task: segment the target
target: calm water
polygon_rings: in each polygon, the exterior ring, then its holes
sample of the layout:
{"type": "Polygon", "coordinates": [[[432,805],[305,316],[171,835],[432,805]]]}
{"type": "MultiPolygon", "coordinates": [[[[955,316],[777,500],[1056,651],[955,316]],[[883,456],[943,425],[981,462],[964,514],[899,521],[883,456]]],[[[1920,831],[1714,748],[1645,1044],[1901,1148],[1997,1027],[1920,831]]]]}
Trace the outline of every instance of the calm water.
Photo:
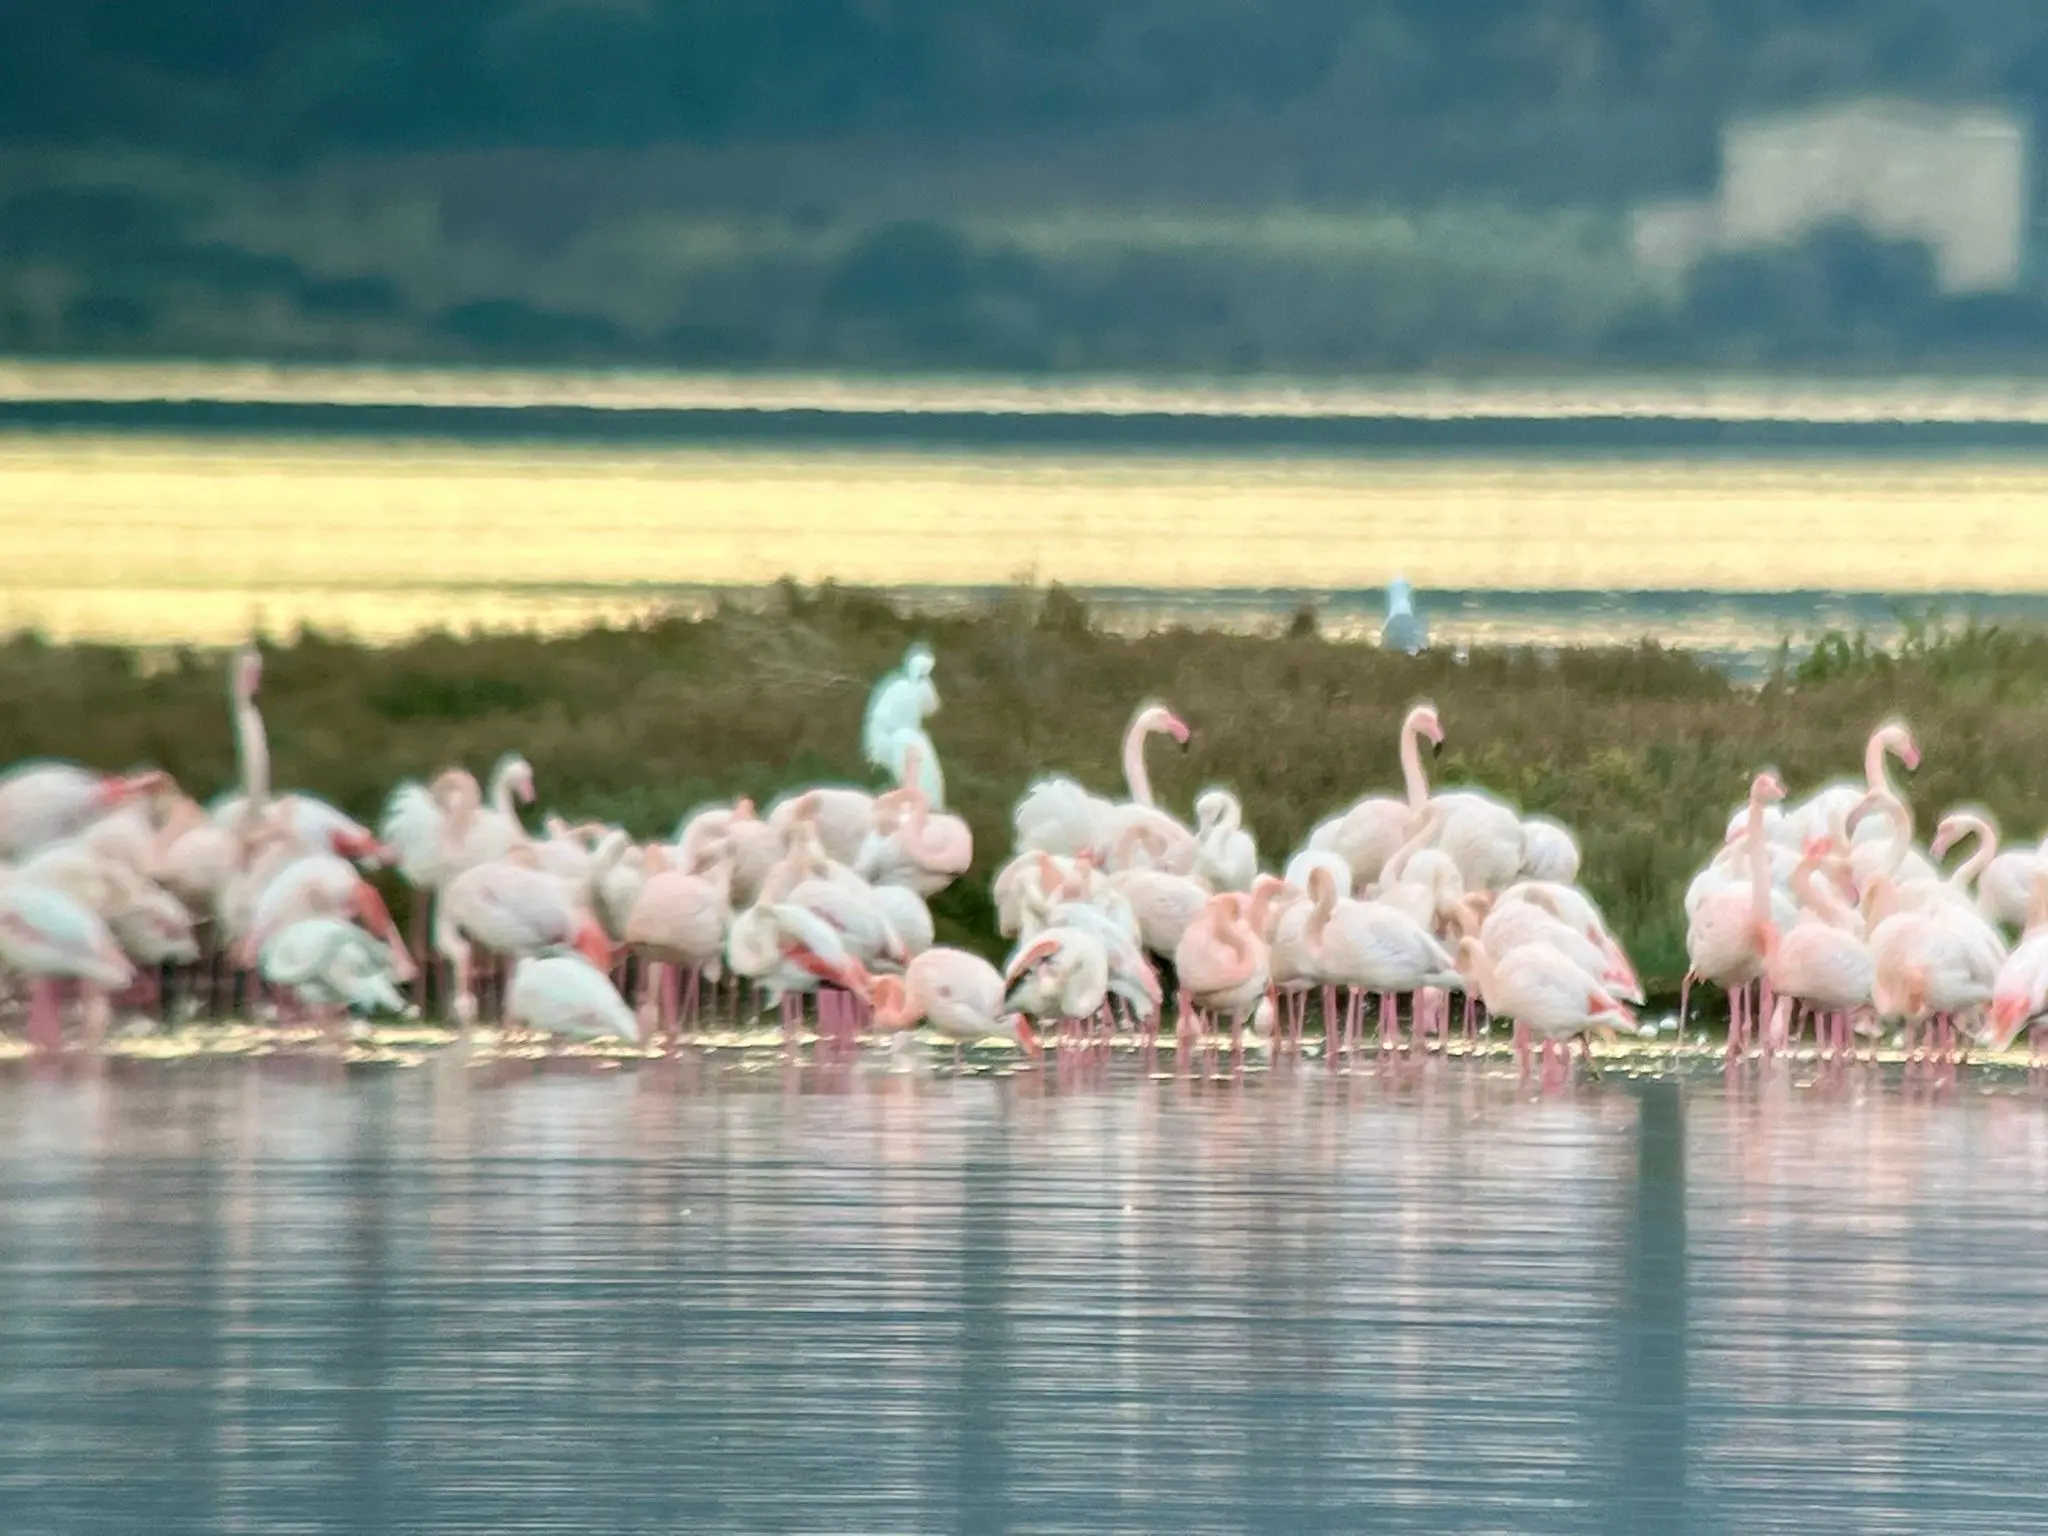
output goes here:
{"type": "Polygon", "coordinates": [[[1397,572],[1416,582],[1441,642],[1628,643],[1647,634],[1743,664],[1826,627],[1892,627],[1901,600],[1994,617],[2048,618],[2048,457],[2038,445],[1998,447],[2000,431],[2048,434],[2048,387],[2038,382],[1415,384],[1343,387],[786,380],[0,362],[0,535],[0,626],[125,641],[222,643],[304,622],[385,640],[443,625],[569,627],[761,588],[783,576],[880,586],[941,608],[1027,578],[1090,589],[1111,624],[1272,628],[1306,598],[1340,637],[1377,634],[1380,588],[1397,572]],[[1642,419],[1789,433],[1783,445],[1601,453],[1570,446],[1642,419]],[[1402,433],[1473,422],[1528,428],[1545,449],[1423,448],[1402,433]],[[1289,427],[1385,424],[1393,447],[1288,445],[1289,427]],[[265,410],[298,410],[326,435],[240,429],[265,410]],[[1911,432],[1982,431],[1974,449],[1912,450],[1911,432]],[[149,431],[86,427],[98,410],[186,425],[149,431]],[[1004,424],[1052,421],[1069,437],[1003,439],[1004,424]],[[552,421],[548,409],[583,413],[521,441],[518,420],[552,421]]]}
{"type": "Polygon", "coordinates": [[[486,1082],[438,1068],[325,1082],[243,1068],[0,1084],[0,1501],[9,1531],[1208,1531],[2020,1531],[2048,1522],[2037,1449],[2048,1424],[2048,1113],[2025,1090],[1915,1089],[1891,1082],[1608,1083],[1533,1102],[1506,1078],[1437,1060],[1394,1078],[1287,1072],[1242,1084],[1117,1079],[1060,1092],[1036,1079],[727,1074],[694,1062],[631,1073],[486,1082]]]}

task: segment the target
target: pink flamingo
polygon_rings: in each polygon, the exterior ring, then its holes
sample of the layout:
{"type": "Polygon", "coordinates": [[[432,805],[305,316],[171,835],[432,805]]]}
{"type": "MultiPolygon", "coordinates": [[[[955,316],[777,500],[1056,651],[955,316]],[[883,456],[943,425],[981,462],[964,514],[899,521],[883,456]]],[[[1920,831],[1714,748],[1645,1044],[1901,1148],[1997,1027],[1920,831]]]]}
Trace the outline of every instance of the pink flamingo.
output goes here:
{"type": "MultiPolygon", "coordinates": [[[[1362,1023],[1365,994],[1376,993],[1380,996],[1380,1045],[1392,1045],[1399,1031],[1399,997],[1429,988],[1452,989],[1462,984],[1453,956],[1438,942],[1432,932],[1400,908],[1382,901],[1340,898],[1327,906],[1320,902],[1306,932],[1317,968],[1325,983],[1346,988],[1346,1008],[1341,1030],[1328,1051],[1334,1062],[1339,1043],[1348,1046],[1362,1023]]],[[[1423,1024],[1417,1020],[1412,1029],[1419,1041],[1423,1024]]]]}
{"type": "Polygon", "coordinates": [[[0,882],[0,965],[27,977],[30,983],[29,1040],[38,1051],[53,1052],[61,1048],[62,1019],[58,988],[62,981],[78,981],[84,988],[88,1028],[95,1042],[104,1035],[107,1009],[106,992],[128,987],[135,972],[105,923],[93,910],[61,890],[16,877],[0,882]]]}
{"type": "Polygon", "coordinates": [[[574,946],[603,971],[611,964],[611,943],[591,913],[574,905],[559,881],[537,869],[505,858],[473,866],[455,877],[442,891],[435,916],[436,949],[456,970],[456,1017],[466,1029],[477,1017],[472,939],[499,956],[524,956],[557,946],[574,946]]]}
{"type": "Polygon", "coordinates": [[[1106,1007],[1109,983],[1109,959],[1102,943],[1092,933],[1069,927],[1047,927],[1009,962],[1004,980],[1012,988],[1003,1005],[1008,1012],[1056,1022],[1061,1044],[1081,1020],[1095,1020],[1106,1007]]]}
{"type": "MultiPolygon", "coordinates": [[[[1043,851],[1068,858],[1101,843],[1108,822],[1118,808],[1113,802],[1089,792],[1066,775],[1055,775],[1033,782],[1012,813],[1017,851],[1043,851]]],[[[1170,734],[1185,750],[1191,734],[1187,725],[1163,705],[1147,702],[1139,706],[1126,729],[1122,747],[1122,761],[1130,805],[1148,809],[1156,808],[1144,757],[1146,739],[1153,734],[1170,734]]]]}
{"type": "Polygon", "coordinates": [[[873,830],[864,842],[854,867],[863,877],[875,883],[903,885],[923,896],[936,894],[968,871],[972,863],[973,839],[966,822],[959,816],[934,812],[917,779],[922,749],[912,746],[906,752],[906,786],[877,798],[873,830]]]}
{"type": "MultiPolygon", "coordinates": [[[[2048,1009],[2048,862],[2033,872],[2024,933],[2021,942],[2011,951],[1994,980],[1992,1004],[1985,1034],[1986,1043],[1995,1052],[2007,1051],[2020,1030],[2048,1009]]],[[[2037,1041],[2030,1035],[2030,1056],[2037,1056],[2037,1041]]]]}
{"type": "Polygon", "coordinates": [[[1434,705],[1424,702],[1411,707],[1401,725],[1398,752],[1405,786],[1405,800],[1374,796],[1362,800],[1316,827],[1309,837],[1308,849],[1335,851],[1350,869],[1353,886],[1347,895],[1361,892],[1378,879],[1386,862],[1397,851],[1425,810],[1430,796],[1420,757],[1420,741],[1426,738],[1440,751],[1444,737],[1434,705]]]}
{"type": "Polygon", "coordinates": [[[299,856],[276,874],[258,897],[249,930],[238,947],[237,963],[246,969],[257,965],[264,946],[275,933],[292,923],[311,918],[355,919],[388,944],[393,974],[402,983],[414,975],[413,962],[381,896],[340,853],[299,856]]]}
{"type": "Polygon", "coordinates": [[[1909,728],[1895,717],[1880,724],[1867,740],[1864,760],[1865,782],[1843,781],[1829,784],[1785,811],[1782,834],[1796,849],[1815,837],[1829,834],[1837,817],[1849,814],[1867,794],[1885,793],[1899,798],[1899,792],[1890,777],[1887,758],[1896,757],[1909,771],[1918,770],[1920,754],[1909,728]]]}
{"type": "Polygon", "coordinates": [[[1459,942],[1458,965],[1478,990],[1490,1014],[1512,1020],[1520,1027],[1517,1046],[1523,1077],[1529,1073],[1527,1037],[1534,1036],[1544,1052],[1544,1076],[1548,1079],[1552,1046],[1578,1039],[1589,1070],[1595,1071],[1588,1034],[1635,1024],[1633,1013],[1568,958],[1541,945],[1528,945],[1496,961],[1477,938],[1466,937],[1459,942]]]}
{"type": "Polygon", "coordinates": [[[683,1019],[696,1020],[703,978],[717,980],[731,916],[731,861],[723,856],[702,873],[675,867],[668,849],[656,845],[645,852],[647,878],[624,923],[624,938],[628,947],[650,961],[642,1010],[655,1025],[655,994],[660,993],[658,1028],[665,1037],[674,1033],[683,1019]],[[688,993],[678,997],[686,975],[688,993]]]}
{"type": "Polygon", "coordinates": [[[875,1028],[884,1032],[909,1031],[922,1019],[932,1031],[953,1044],[956,1070],[962,1065],[963,1045],[994,1037],[1009,1039],[1034,1058],[1043,1057],[1043,1047],[1025,1015],[1005,1009],[1005,978],[981,957],[956,949],[939,946],[914,957],[901,977],[885,976],[871,979],[869,990],[875,1028]]]}
{"type": "Polygon", "coordinates": [[[1184,1037],[1191,1027],[1199,1041],[1205,1018],[1219,1014],[1231,1020],[1234,1049],[1241,1052],[1243,1024],[1257,1013],[1268,991],[1270,951],[1262,933],[1272,892],[1262,888],[1249,895],[1228,892],[1211,898],[1202,916],[1185,931],[1174,953],[1175,973],[1179,983],[1181,1031],[1184,1037]]]}
{"type": "Polygon", "coordinates": [[[1800,918],[1784,933],[1768,915],[1759,921],[1758,940],[1764,954],[1764,975],[1777,1000],[1765,1038],[1772,1047],[1786,1044],[1790,1015],[1795,1003],[1814,1009],[1830,1021],[1831,1048],[1838,1056],[1848,1053],[1851,1014],[1870,1005],[1875,972],[1873,957],[1862,937],[1860,916],[1816,879],[1821,864],[1833,855],[1832,841],[1823,837],[1811,840],[1792,878],[1792,893],[1803,909],[1800,918]]]}
{"type": "Polygon", "coordinates": [[[1785,797],[1783,783],[1773,771],[1758,772],[1752,782],[1746,838],[1750,877],[1749,889],[1725,885],[1706,894],[1690,917],[1686,939],[1689,967],[1680,992],[1679,1041],[1681,1047],[1691,984],[1696,979],[1711,980],[1728,991],[1731,1004],[1729,1056],[1741,1052],[1749,1020],[1748,984],[1762,975],[1763,959],[1758,925],[1774,917],[1765,826],[1765,808],[1785,797]]]}
{"type": "Polygon", "coordinates": [[[0,859],[19,861],[49,845],[77,835],[101,817],[134,799],[177,787],[169,775],[158,770],[124,775],[104,774],[72,764],[53,762],[28,762],[0,772],[0,859]]]}

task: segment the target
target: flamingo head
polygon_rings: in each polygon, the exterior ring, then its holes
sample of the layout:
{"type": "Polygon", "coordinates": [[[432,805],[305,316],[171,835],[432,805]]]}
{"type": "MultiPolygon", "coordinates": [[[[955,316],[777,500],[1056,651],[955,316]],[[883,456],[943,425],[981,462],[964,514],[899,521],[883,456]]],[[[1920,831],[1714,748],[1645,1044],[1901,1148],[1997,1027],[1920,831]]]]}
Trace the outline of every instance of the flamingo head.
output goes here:
{"type": "Polygon", "coordinates": [[[1005,977],[1006,981],[1015,981],[1028,971],[1058,955],[1060,951],[1060,942],[1056,939],[1038,939],[1018,953],[1006,970],[1005,977]]]}
{"type": "Polygon", "coordinates": [[[1433,703],[1425,701],[1417,704],[1409,712],[1405,725],[1406,729],[1429,740],[1435,753],[1441,753],[1444,741],[1444,734],[1436,708],[1433,703]]]}
{"type": "Polygon", "coordinates": [[[533,767],[522,759],[513,768],[510,780],[512,790],[519,803],[526,805],[532,804],[536,797],[533,767]]]}
{"type": "Polygon", "coordinates": [[[1773,769],[1765,769],[1757,774],[1752,783],[1751,797],[1753,801],[1767,805],[1784,801],[1787,792],[1780,776],[1773,769]]]}
{"type": "Polygon", "coordinates": [[[572,941],[573,946],[600,972],[609,972],[613,961],[614,946],[609,936],[593,916],[584,915],[578,921],[572,941]]]}
{"type": "Polygon", "coordinates": [[[1892,719],[1881,726],[1877,734],[1886,751],[1897,757],[1909,771],[1916,771],[1920,762],[1920,753],[1916,742],[1910,730],[1902,720],[1892,719]]]}
{"type": "Polygon", "coordinates": [[[731,810],[731,819],[737,821],[751,821],[757,819],[756,807],[752,799],[743,797],[736,801],[731,810]]]}
{"type": "Polygon", "coordinates": [[[856,995],[863,995],[871,1007],[874,1025],[880,1030],[889,1031],[908,1029],[913,1023],[908,1006],[906,984],[900,976],[889,975],[867,978],[863,972],[864,988],[856,990],[856,995]]]}
{"type": "Polygon", "coordinates": [[[171,775],[158,769],[124,775],[107,775],[100,780],[95,790],[94,797],[97,808],[102,811],[110,810],[138,799],[177,788],[171,775]]]}
{"type": "Polygon", "coordinates": [[[1309,870],[1306,883],[1308,896],[1318,905],[1329,905],[1337,899],[1336,878],[1326,866],[1319,864],[1309,870]]]}
{"type": "Polygon", "coordinates": [[[397,851],[379,841],[374,835],[364,831],[341,828],[333,831],[328,839],[332,853],[352,862],[377,866],[397,863],[397,851]]]}
{"type": "Polygon", "coordinates": [[[245,704],[254,700],[260,688],[263,664],[261,654],[254,646],[248,646],[237,652],[232,665],[233,692],[237,701],[245,704]]]}
{"type": "Polygon", "coordinates": [[[906,654],[904,665],[905,675],[913,681],[922,682],[931,675],[935,665],[934,653],[927,643],[921,641],[913,643],[906,654]]]}
{"type": "Polygon", "coordinates": [[[1140,734],[1163,733],[1172,736],[1185,752],[1191,742],[1191,730],[1175,713],[1164,705],[1154,704],[1146,707],[1141,711],[1135,723],[1140,734]]]}

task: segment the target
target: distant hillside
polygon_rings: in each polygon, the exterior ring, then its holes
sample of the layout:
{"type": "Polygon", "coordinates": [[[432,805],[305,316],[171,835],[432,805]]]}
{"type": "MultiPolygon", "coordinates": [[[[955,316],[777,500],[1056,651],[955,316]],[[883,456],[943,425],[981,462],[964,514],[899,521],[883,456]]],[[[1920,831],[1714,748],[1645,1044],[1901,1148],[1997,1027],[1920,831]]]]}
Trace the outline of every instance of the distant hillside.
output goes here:
{"type": "Polygon", "coordinates": [[[12,351],[755,366],[1354,373],[1432,369],[2012,367],[2048,357],[2048,319],[2037,288],[1992,300],[1945,301],[1932,290],[1923,251],[1830,229],[1792,252],[1711,261],[1683,288],[1647,283],[1630,260],[1622,217],[1635,199],[1707,188],[1723,119],[1742,107],[1868,90],[2035,105],[2048,93],[2048,14],[2028,0],[1788,0],[1779,4],[1609,0],[676,0],[316,0],[0,2],[0,349],[12,351]]]}

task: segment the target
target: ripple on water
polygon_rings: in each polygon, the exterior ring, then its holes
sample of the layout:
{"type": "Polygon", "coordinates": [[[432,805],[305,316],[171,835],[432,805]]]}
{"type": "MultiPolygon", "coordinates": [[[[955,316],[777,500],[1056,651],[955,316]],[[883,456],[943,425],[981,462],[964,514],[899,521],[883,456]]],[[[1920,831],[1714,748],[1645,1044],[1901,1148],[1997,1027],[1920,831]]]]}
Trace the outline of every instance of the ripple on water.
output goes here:
{"type": "Polygon", "coordinates": [[[2019,1080],[1907,1081],[1869,1073],[1816,1084],[1770,1070],[1719,1082],[1610,1080],[1537,1097],[1488,1064],[1434,1060],[1339,1075],[1289,1064],[1247,1080],[903,1075],[866,1063],[743,1071],[737,1059],[648,1063],[630,1071],[489,1076],[430,1057],[420,1071],[313,1076],[264,1061],[0,1077],[0,1485],[8,1530],[590,1531],[1852,1530],[2004,1532],[2041,1526],[2048,1500],[2027,1470],[2041,1424],[2048,1113],[2019,1080]]]}

